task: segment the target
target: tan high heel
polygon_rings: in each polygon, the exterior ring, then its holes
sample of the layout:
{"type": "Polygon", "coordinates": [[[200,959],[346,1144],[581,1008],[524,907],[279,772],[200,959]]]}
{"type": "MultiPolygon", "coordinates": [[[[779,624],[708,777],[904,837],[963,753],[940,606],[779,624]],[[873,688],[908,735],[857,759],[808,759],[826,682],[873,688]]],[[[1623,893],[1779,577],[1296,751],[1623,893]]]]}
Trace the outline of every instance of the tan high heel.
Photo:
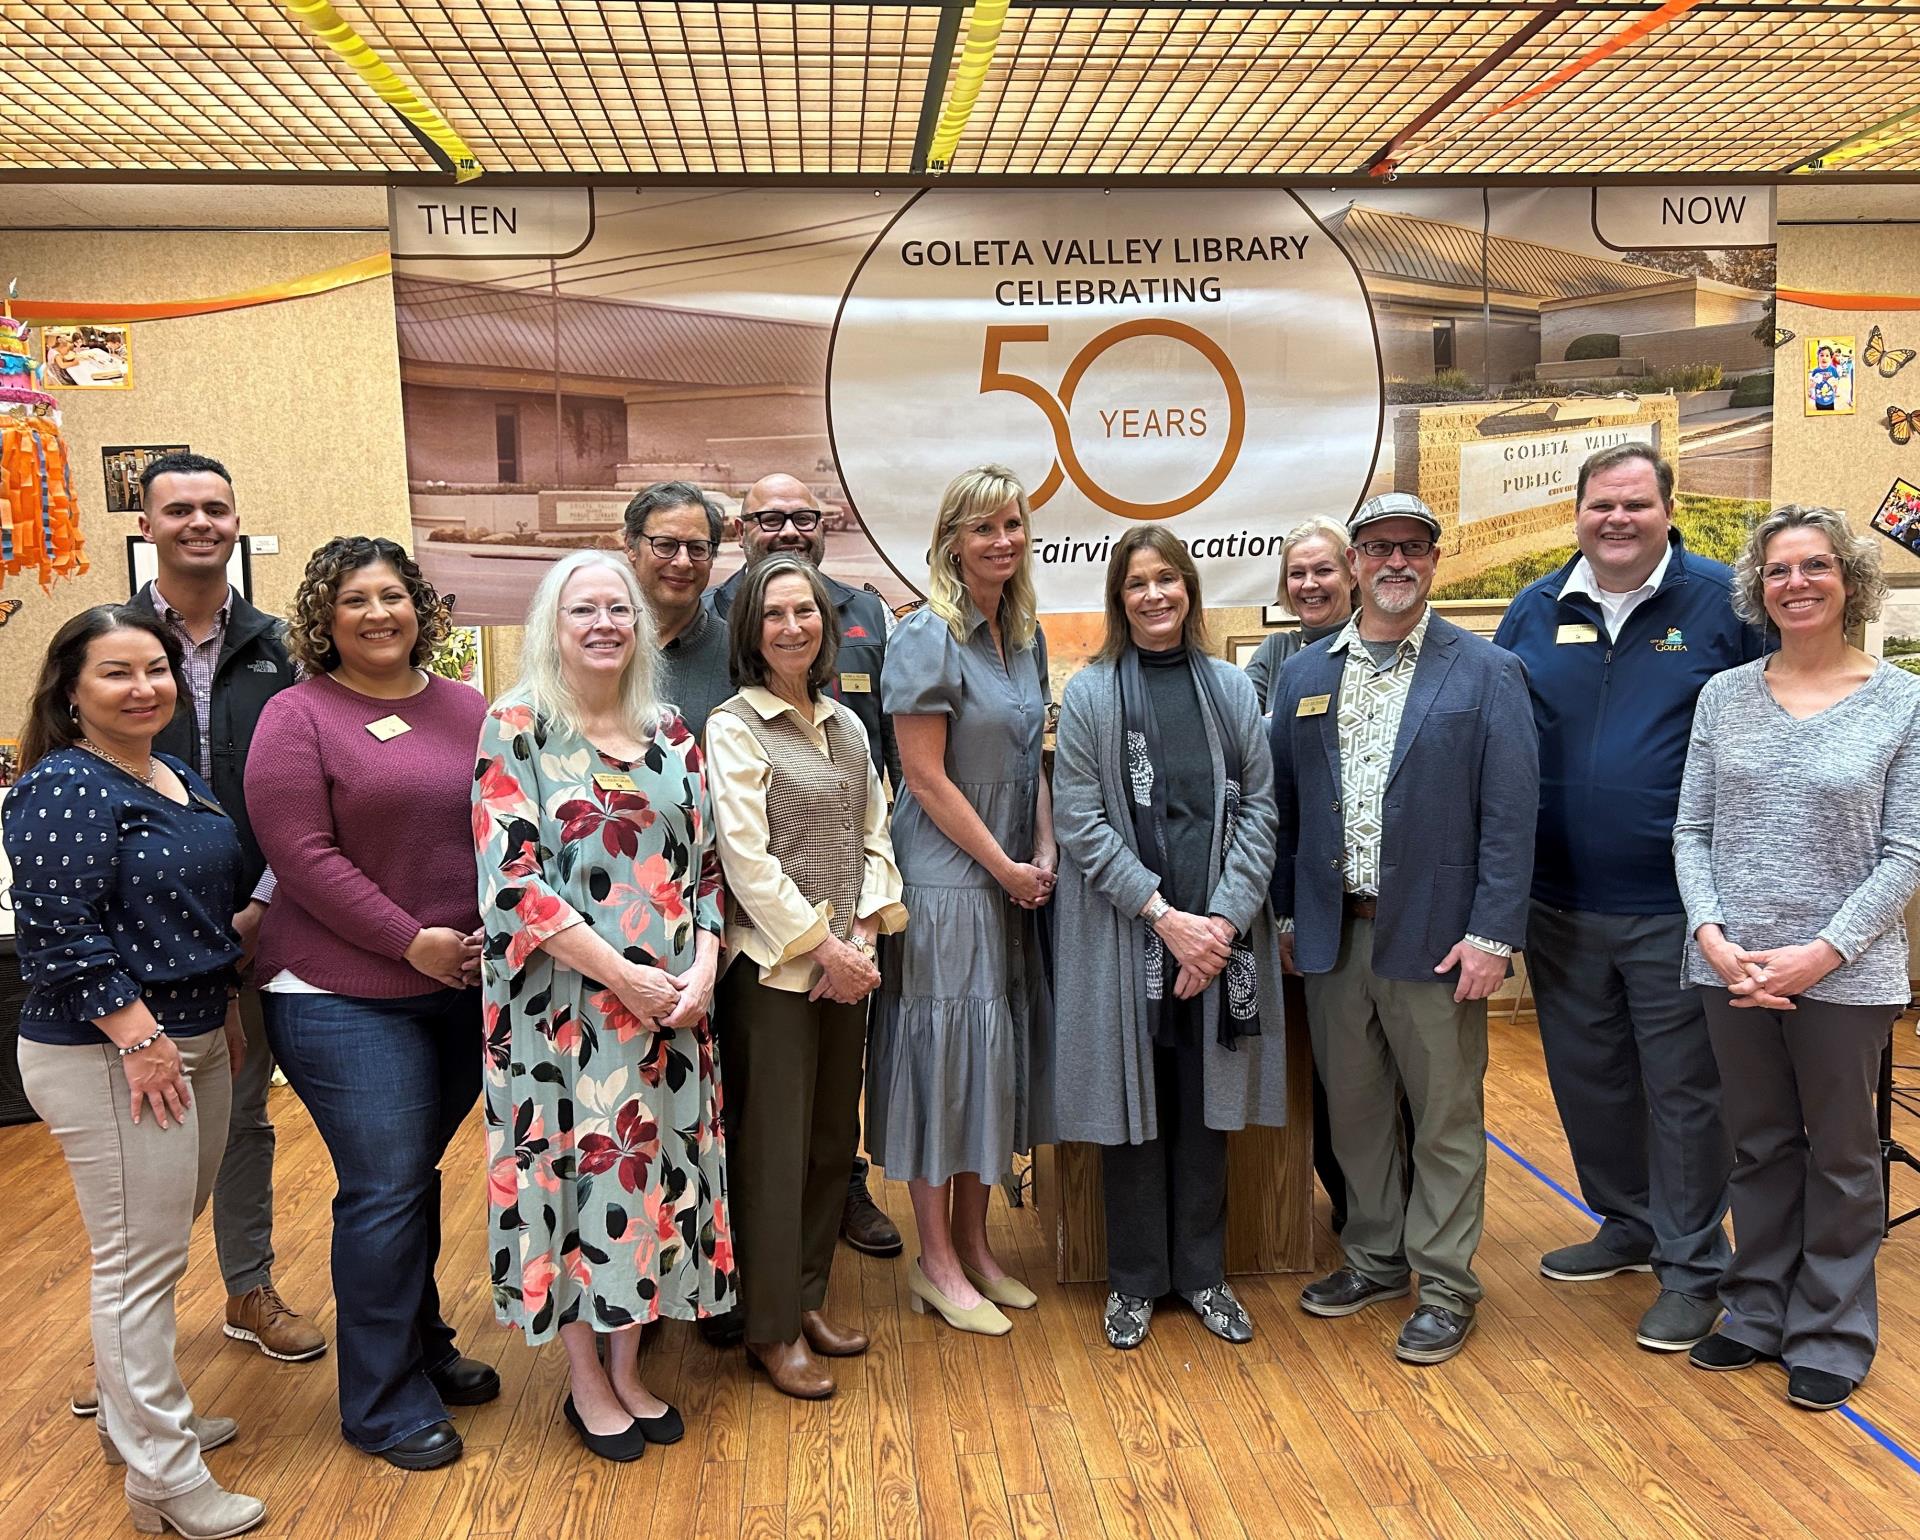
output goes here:
{"type": "Polygon", "coordinates": [[[962,1262],[962,1270],[969,1281],[984,1298],[1003,1308],[1032,1309],[1037,1303],[1037,1295],[1019,1279],[1008,1276],[990,1280],[962,1262]]]}
{"type": "Polygon", "coordinates": [[[931,1309],[939,1314],[951,1327],[980,1334],[998,1336],[1011,1332],[1011,1323],[990,1299],[983,1298],[979,1305],[964,1309],[956,1305],[928,1280],[917,1258],[909,1267],[909,1285],[912,1295],[910,1306],[917,1313],[925,1315],[931,1309]]]}
{"type": "MultiPolygon", "coordinates": [[[[189,1417],[189,1426],[194,1433],[203,1453],[229,1443],[237,1436],[238,1426],[233,1419],[215,1416],[203,1417],[196,1414],[189,1417]]],[[[125,1462],[103,1421],[97,1421],[96,1428],[104,1461],[111,1466],[122,1466],[125,1462]]]]}
{"type": "Polygon", "coordinates": [[[170,1527],[185,1540],[223,1540],[257,1526],[266,1516],[266,1505],[259,1499],[227,1491],[211,1478],[196,1488],[171,1498],[145,1500],[127,1497],[133,1528],[145,1534],[160,1534],[170,1527]]]}

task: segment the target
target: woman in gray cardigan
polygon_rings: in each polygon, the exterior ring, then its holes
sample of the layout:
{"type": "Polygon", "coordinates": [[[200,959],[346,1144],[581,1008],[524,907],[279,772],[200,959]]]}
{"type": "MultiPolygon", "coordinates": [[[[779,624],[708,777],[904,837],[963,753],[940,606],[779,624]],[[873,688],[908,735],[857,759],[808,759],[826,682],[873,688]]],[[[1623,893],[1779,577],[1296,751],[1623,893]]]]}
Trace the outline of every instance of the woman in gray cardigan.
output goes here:
{"type": "Polygon", "coordinates": [[[1737,1247],[1719,1286],[1726,1319],[1690,1352],[1695,1367],[1726,1372],[1776,1358],[1788,1368],[1787,1399],[1812,1411],[1839,1407],[1869,1370],[1878,1340],[1874,1268],[1885,1216],[1874,1092],[1891,1025],[1910,996],[1903,908],[1920,886],[1920,680],[1851,646],[1847,633],[1877,616],[1886,590],[1876,546],[1831,509],[1790,506],[1773,511],[1754,531],[1734,575],[1734,606],[1749,622],[1764,618],[1781,638],[1777,653],[1712,677],[1699,695],[1674,830],[1676,872],[1689,923],[1685,981],[1701,988],[1735,1163],[1729,1187],[1737,1247]]]}
{"type": "Polygon", "coordinates": [[[1212,1333],[1234,1343],[1251,1340],[1251,1322],[1225,1281],[1226,1133],[1251,1123],[1277,1125],[1285,1119],[1284,1034],[1277,939],[1266,896],[1278,836],[1272,770],[1254,690],[1241,672],[1207,654],[1199,576],[1184,546],[1160,526],[1143,525],[1121,536],[1106,572],[1106,643],[1064,691],[1054,775],[1054,815],[1061,862],[1056,898],[1055,994],[1076,1007],[1057,1016],[1054,1060],[1058,1138],[1102,1144],[1110,1287],[1104,1329],[1112,1346],[1129,1349],[1144,1339],[1155,1299],[1177,1289],[1212,1333]]]}

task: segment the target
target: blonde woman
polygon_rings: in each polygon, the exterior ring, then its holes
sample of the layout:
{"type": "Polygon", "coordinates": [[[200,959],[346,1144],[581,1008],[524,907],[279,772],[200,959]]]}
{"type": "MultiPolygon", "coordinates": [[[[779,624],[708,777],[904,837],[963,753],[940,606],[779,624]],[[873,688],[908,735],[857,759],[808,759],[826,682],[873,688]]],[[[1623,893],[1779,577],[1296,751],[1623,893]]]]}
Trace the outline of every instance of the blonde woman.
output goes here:
{"type": "Polygon", "coordinates": [[[986,1216],[990,1185],[1010,1170],[1012,1154],[1048,1141],[1050,1000],[1037,949],[1037,911],[1053,897],[1057,860],[1049,792],[1042,774],[1041,744],[1049,697],[1046,641],[1036,621],[1028,496],[1010,470],[992,465],[965,472],[945,489],[932,543],[928,605],[903,620],[890,641],[882,702],[894,725],[905,780],[894,810],[893,839],[913,926],[887,946],[869,1046],[866,1099],[869,1153],[893,1178],[908,1180],[923,1252],[909,1274],[917,1310],[933,1309],[958,1328],[998,1335],[1011,1329],[999,1307],[1030,1308],[1036,1297],[1002,1267],[987,1245],[986,1216]]]}
{"type": "Polygon", "coordinates": [[[1282,665],[1300,650],[1344,628],[1356,605],[1356,591],[1347,557],[1350,540],[1343,523],[1329,517],[1313,516],[1302,521],[1285,537],[1281,551],[1282,587],[1285,605],[1300,623],[1298,629],[1273,633],[1263,640],[1245,669],[1265,713],[1282,665]]]}

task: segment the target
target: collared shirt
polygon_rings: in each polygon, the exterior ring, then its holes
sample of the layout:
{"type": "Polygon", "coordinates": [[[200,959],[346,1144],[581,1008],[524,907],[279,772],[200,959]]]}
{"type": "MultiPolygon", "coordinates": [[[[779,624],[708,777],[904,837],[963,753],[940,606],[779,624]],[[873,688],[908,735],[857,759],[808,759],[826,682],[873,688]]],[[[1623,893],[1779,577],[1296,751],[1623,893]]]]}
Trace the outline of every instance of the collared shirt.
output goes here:
{"type": "MultiPolygon", "coordinates": [[[[1377,662],[1358,632],[1360,616],[1356,613],[1329,649],[1346,655],[1336,721],[1344,833],[1343,866],[1346,891],[1358,895],[1378,896],[1385,795],[1402,718],[1433,611],[1428,605],[1412,631],[1401,639],[1386,664],[1377,662]]],[[[1478,949],[1499,956],[1511,956],[1512,946],[1468,933],[1463,939],[1478,949]]]]}
{"type": "Polygon", "coordinates": [[[182,616],[160,591],[156,579],[150,583],[150,596],[155,613],[180,641],[183,651],[181,673],[192,696],[197,732],[198,761],[195,767],[204,780],[211,782],[213,753],[210,730],[211,698],[217,667],[223,648],[232,606],[232,590],[229,586],[227,600],[218,610],[211,630],[205,638],[195,639],[182,616]]]}
{"type": "Polygon", "coordinates": [[[1582,595],[1592,598],[1601,609],[1610,640],[1616,640],[1630,615],[1655,594],[1667,573],[1673,548],[1670,542],[1666,542],[1659,561],[1646,582],[1634,589],[1623,593],[1608,591],[1601,587],[1588,559],[1582,554],[1558,597],[1563,599],[1571,595],[1582,595]]]}
{"type": "MultiPolygon", "coordinates": [[[[729,925],[725,944],[761,967],[760,980],[766,987],[804,993],[813,988],[819,967],[808,954],[830,935],[831,905],[810,903],[768,850],[767,793],[772,768],[763,745],[746,724],[725,712],[709,718],[706,765],[729,893],[754,921],[751,927],[729,925]]],[[[893,857],[886,798],[870,760],[863,837],[864,863],[856,919],[876,918],[880,934],[893,934],[906,925],[902,879],[893,857]]],[[[858,726],[858,717],[842,704],[823,696],[808,715],[763,687],[749,686],[738,693],[741,701],[767,721],[789,713],[824,757],[830,752],[824,724],[837,709],[858,726]]]]}

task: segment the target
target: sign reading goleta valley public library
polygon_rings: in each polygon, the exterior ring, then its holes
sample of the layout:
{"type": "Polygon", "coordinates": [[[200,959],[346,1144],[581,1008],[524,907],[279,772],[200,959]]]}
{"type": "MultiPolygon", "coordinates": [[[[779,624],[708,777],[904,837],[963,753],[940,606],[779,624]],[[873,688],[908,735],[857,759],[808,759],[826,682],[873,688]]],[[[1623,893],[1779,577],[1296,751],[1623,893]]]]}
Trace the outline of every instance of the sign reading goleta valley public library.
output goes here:
{"type": "Polygon", "coordinates": [[[1161,521],[1186,543],[1200,567],[1209,603],[1258,603],[1271,596],[1281,538],[1307,514],[1345,515],[1363,498],[1381,430],[1382,385],[1371,312],[1356,266],[1298,198],[1286,191],[1015,192],[981,197],[942,189],[918,196],[888,226],[857,269],[839,311],[829,365],[828,406],[833,448],[848,495],[883,555],[903,575],[923,573],[936,490],[967,465],[1007,463],[1031,490],[1042,605],[1050,610],[1098,610],[1111,542],[1138,520],[1161,521]]]}
{"type": "Polygon", "coordinates": [[[1459,522],[1465,524],[1573,500],[1580,465],[1593,453],[1631,441],[1657,446],[1656,424],[1642,423],[1507,436],[1485,441],[1463,443],[1459,449],[1459,522]]]}

